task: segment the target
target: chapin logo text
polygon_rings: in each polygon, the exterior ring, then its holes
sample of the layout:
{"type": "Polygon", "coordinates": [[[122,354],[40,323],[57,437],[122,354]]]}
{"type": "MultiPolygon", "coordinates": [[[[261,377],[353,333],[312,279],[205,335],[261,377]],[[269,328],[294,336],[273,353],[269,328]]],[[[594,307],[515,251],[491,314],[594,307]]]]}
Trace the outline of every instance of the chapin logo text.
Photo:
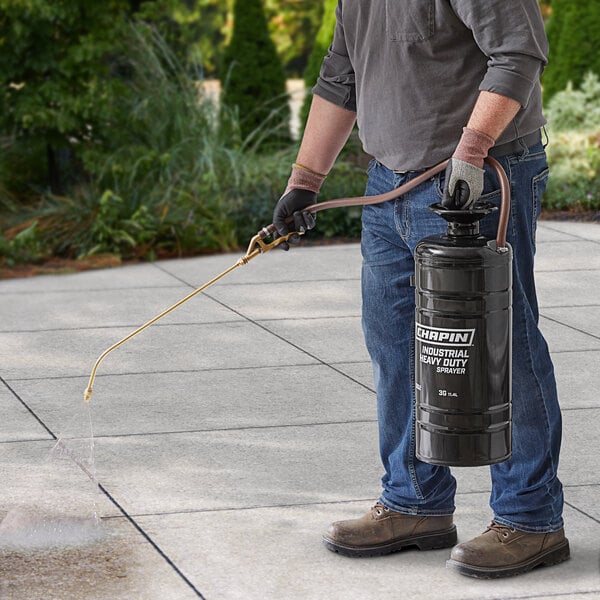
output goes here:
{"type": "Polygon", "coordinates": [[[474,338],[475,329],[459,329],[437,328],[420,325],[416,325],[416,336],[417,340],[431,344],[446,346],[471,346],[474,338]]]}

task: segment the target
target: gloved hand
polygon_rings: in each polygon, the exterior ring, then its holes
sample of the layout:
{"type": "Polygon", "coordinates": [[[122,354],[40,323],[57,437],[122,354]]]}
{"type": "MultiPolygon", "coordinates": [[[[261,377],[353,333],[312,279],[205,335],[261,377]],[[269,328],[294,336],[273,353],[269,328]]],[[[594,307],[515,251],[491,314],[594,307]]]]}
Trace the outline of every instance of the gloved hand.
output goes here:
{"type": "Polygon", "coordinates": [[[455,210],[460,209],[469,210],[480,197],[482,193],[484,184],[484,175],[485,171],[467,162],[452,157],[446,169],[445,176],[445,185],[442,205],[447,208],[455,210]]]}
{"type": "Polygon", "coordinates": [[[484,160],[489,150],[495,143],[494,139],[481,132],[464,127],[460,141],[446,169],[444,194],[442,202],[443,206],[450,209],[470,209],[481,196],[484,184],[484,160]]]}
{"type": "MultiPolygon", "coordinates": [[[[273,222],[277,231],[275,237],[286,235],[290,230],[302,232],[313,228],[316,223],[316,218],[314,214],[302,210],[317,202],[317,193],[310,190],[300,189],[295,188],[290,190],[281,197],[275,207],[273,214],[273,222]],[[287,224],[286,219],[293,215],[293,223],[287,224]]],[[[289,244],[283,241],[279,246],[285,250],[289,250],[289,244]]],[[[298,236],[292,236],[289,241],[293,243],[298,241],[298,236]]]]}
{"type": "MultiPolygon", "coordinates": [[[[291,230],[303,232],[314,227],[317,219],[314,214],[302,210],[317,202],[317,195],[326,176],[300,164],[294,163],[292,170],[285,192],[276,204],[273,215],[273,223],[277,229],[276,238],[287,234],[291,230]],[[293,215],[293,226],[286,224],[286,219],[293,215]]],[[[279,245],[283,250],[289,250],[289,245],[286,241],[279,245]]],[[[300,240],[297,236],[292,236],[289,241],[294,243],[300,240]]]]}

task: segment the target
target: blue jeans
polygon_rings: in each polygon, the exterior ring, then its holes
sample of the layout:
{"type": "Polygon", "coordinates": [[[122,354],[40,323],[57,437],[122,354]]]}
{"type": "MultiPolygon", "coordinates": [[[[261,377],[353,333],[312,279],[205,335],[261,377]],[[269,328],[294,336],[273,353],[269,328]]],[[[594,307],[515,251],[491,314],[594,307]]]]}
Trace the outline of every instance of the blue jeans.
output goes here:
{"type": "MultiPolygon", "coordinates": [[[[453,513],[456,482],[449,468],[424,463],[415,458],[414,369],[414,290],[408,282],[414,271],[414,249],[422,238],[446,231],[446,222],[427,209],[430,204],[441,201],[444,179],[443,173],[396,200],[363,208],[362,267],[363,327],[367,347],[372,360],[377,395],[380,453],[384,468],[382,502],[391,509],[407,514],[445,515],[453,513]]],[[[563,493],[557,473],[561,436],[561,419],[553,368],[547,345],[538,327],[538,308],[533,274],[536,224],[548,172],[544,147],[539,143],[524,152],[499,158],[510,180],[512,197],[507,237],[514,250],[513,277],[513,310],[512,457],[507,461],[491,466],[492,489],[490,505],[498,522],[527,532],[551,532],[562,528],[563,493]]],[[[397,187],[415,176],[417,172],[395,173],[373,159],[368,170],[367,196],[382,193],[397,187]]],[[[500,205],[500,193],[494,172],[487,166],[482,199],[500,205]]],[[[497,211],[481,221],[481,232],[494,239],[498,221],[497,211]]]]}

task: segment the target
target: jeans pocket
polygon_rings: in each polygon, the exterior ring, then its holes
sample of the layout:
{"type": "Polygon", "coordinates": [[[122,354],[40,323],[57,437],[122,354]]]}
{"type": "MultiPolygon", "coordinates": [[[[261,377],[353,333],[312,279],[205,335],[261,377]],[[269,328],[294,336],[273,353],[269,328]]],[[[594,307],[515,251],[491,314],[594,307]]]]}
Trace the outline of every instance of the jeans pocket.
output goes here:
{"type": "MultiPolygon", "coordinates": [[[[501,192],[495,179],[495,175],[489,176],[488,177],[486,172],[486,176],[484,180],[484,187],[481,195],[478,201],[481,202],[492,202],[497,204],[501,196],[501,192]]],[[[445,178],[445,171],[443,171],[434,177],[434,188],[440,202],[441,202],[444,196],[445,178]]]]}
{"type": "Polygon", "coordinates": [[[385,0],[386,16],[386,31],[389,39],[393,41],[414,42],[418,42],[423,41],[433,36],[435,32],[435,0],[385,0]]]}
{"type": "Polygon", "coordinates": [[[477,202],[486,203],[491,203],[499,206],[501,201],[501,189],[497,189],[491,191],[487,193],[482,194],[477,202]]]}
{"type": "Polygon", "coordinates": [[[549,169],[547,168],[532,178],[532,225],[531,229],[532,235],[532,241],[535,245],[535,235],[537,227],[537,220],[540,214],[542,206],[542,198],[547,186],[549,175],[549,169]]]}

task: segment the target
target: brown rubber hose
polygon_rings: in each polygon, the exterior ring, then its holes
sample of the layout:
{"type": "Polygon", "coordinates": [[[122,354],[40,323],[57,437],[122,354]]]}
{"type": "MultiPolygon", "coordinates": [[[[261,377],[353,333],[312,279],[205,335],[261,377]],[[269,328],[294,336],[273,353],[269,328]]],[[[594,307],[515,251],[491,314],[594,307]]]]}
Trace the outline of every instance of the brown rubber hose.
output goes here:
{"type": "MultiPolygon", "coordinates": [[[[396,199],[447,168],[448,160],[447,160],[427,170],[420,175],[392,191],[377,195],[346,198],[340,198],[311,205],[306,208],[307,212],[315,213],[332,208],[369,205],[376,204],[396,199]]],[[[506,237],[510,207],[510,186],[505,171],[497,160],[487,156],[486,161],[495,171],[500,185],[501,195],[501,203],[496,243],[497,249],[504,249],[506,245],[506,237]]],[[[264,237],[277,231],[272,224],[263,229],[264,237]]]]}
{"type": "Polygon", "coordinates": [[[511,199],[510,183],[505,171],[499,162],[495,158],[488,156],[485,160],[495,171],[497,177],[499,182],[501,193],[501,202],[498,227],[496,241],[496,248],[503,251],[507,246],[506,241],[508,222],[510,213],[511,199]]]}

